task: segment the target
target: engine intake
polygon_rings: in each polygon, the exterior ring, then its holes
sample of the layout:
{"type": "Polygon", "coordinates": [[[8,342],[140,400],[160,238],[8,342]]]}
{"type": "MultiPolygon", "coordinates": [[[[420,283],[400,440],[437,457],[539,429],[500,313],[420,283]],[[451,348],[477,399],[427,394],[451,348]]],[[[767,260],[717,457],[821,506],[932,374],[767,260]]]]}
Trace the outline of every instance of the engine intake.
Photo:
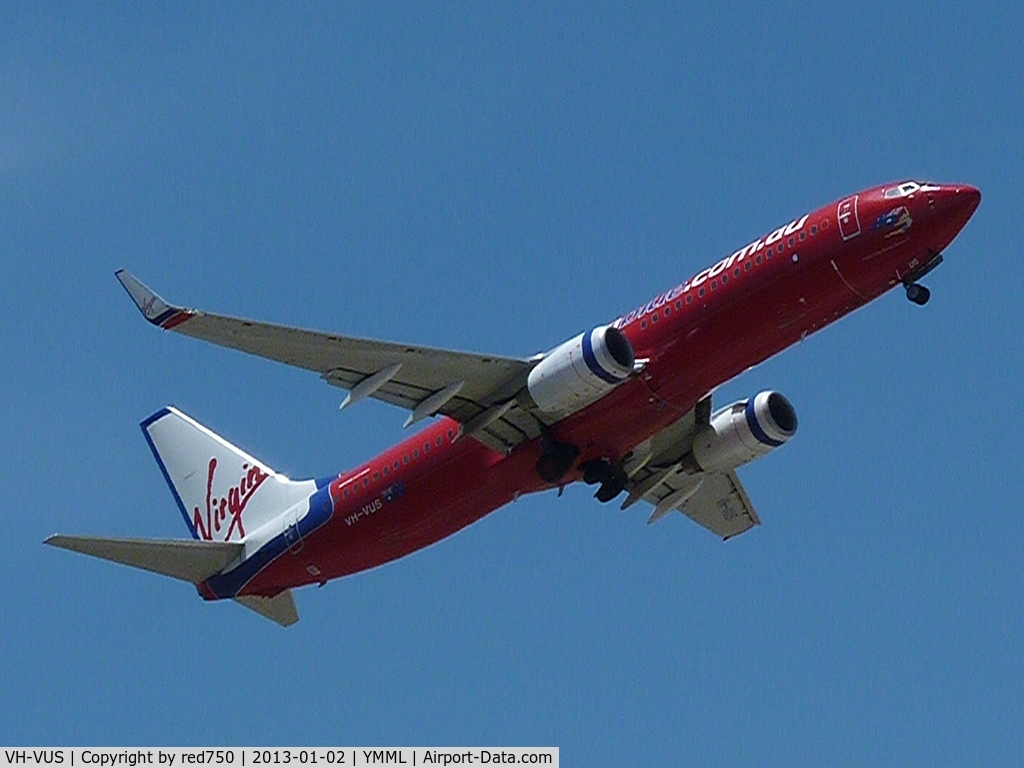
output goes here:
{"type": "Polygon", "coordinates": [[[752,398],[734,403],[716,412],[712,417],[709,425],[700,430],[694,438],[693,447],[693,458],[702,471],[724,471],[733,469],[765,455],[786,442],[794,435],[798,425],[796,414],[792,405],[782,394],[774,391],[763,391],[752,398]]]}
{"type": "Polygon", "coordinates": [[[525,393],[528,407],[535,407],[547,413],[563,416],[573,413],[595,401],[626,380],[633,372],[635,356],[631,343],[619,329],[610,325],[600,326],[566,341],[548,352],[529,374],[525,393]]]}

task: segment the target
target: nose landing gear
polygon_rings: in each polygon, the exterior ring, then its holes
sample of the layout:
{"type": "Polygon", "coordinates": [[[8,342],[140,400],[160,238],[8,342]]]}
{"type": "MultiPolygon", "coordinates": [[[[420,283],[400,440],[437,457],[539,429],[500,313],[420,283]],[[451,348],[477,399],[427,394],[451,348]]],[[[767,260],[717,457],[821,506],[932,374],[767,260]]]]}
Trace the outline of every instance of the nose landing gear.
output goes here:
{"type": "Polygon", "coordinates": [[[902,277],[902,281],[905,288],[908,300],[920,306],[924,305],[930,300],[930,290],[917,282],[941,264],[944,258],[940,252],[929,249],[928,258],[924,265],[902,277]]]}
{"type": "Polygon", "coordinates": [[[926,305],[930,298],[930,290],[924,286],[917,283],[910,283],[906,285],[906,292],[908,300],[920,306],[926,305]]]}

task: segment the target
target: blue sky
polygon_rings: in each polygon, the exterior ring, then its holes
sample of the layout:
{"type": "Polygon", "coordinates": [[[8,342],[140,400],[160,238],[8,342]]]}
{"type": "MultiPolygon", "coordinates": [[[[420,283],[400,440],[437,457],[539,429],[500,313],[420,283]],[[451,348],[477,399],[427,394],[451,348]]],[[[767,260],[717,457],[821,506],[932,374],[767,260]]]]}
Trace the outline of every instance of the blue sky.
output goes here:
{"type": "Polygon", "coordinates": [[[931,3],[835,5],[535,5],[5,4],[0,10],[0,349],[1,539],[0,744],[557,744],[565,765],[1019,764],[1024,754],[1022,525],[1022,278],[1018,263],[1024,200],[1022,11],[1014,5],[931,3]],[[934,295],[924,310],[894,292],[721,388],[719,404],[776,387],[796,405],[801,431],[784,449],[740,471],[764,525],[726,545],[679,515],[647,528],[644,510],[600,506],[585,487],[523,499],[434,547],[375,571],[296,593],[301,622],[286,632],[232,604],[206,605],[186,585],[41,546],[52,532],[181,538],[181,518],[137,427],[149,413],[173,403],[291,477],[330,475],[400,439],[405,413],[372,402],[338,413],[342,393],[308,374],[154,330],[141,321],[112,274],[125,266],[174,302],[288,324],[452,348],[527,356],[633,307],[782,222],[867,185],[905,178],[970,182],[983,190],[983,205],[927,283],[934,295]]]}

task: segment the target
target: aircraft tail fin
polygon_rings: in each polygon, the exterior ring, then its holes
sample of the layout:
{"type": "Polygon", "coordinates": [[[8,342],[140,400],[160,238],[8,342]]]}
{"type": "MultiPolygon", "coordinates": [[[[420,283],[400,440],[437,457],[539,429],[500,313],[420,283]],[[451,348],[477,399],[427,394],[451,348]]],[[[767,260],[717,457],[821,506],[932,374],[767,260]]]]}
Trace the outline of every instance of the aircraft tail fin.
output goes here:
{"type": "Polygon", "coordinates": [[[160,410],[141,423],[142,430],[180,509],[193,538],[211,541],[237,541],[316,491],[315,480],[293,481],[275,471],[173,407],[160,410]]]}
{"type": "Polygon", "coordinates": [[[86,537],[55,535],[45,539],[45,544],[93,556],[197,584],[218,573],[242,554],[243,544],[237,542],[86,537]]]}

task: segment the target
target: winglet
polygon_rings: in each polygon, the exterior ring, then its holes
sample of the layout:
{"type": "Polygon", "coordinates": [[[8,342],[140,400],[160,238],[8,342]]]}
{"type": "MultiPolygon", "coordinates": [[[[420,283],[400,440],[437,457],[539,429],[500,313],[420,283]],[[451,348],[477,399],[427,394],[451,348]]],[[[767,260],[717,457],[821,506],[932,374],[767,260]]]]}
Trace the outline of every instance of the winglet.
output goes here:
{"type": "Polygon", "coordinates": [[[193,316],[194,311],[172,306],[126,270],[122,269],[117,271],[115,275],[145,318],[151,323],[167,330],[171,329],[193,316]]]}

